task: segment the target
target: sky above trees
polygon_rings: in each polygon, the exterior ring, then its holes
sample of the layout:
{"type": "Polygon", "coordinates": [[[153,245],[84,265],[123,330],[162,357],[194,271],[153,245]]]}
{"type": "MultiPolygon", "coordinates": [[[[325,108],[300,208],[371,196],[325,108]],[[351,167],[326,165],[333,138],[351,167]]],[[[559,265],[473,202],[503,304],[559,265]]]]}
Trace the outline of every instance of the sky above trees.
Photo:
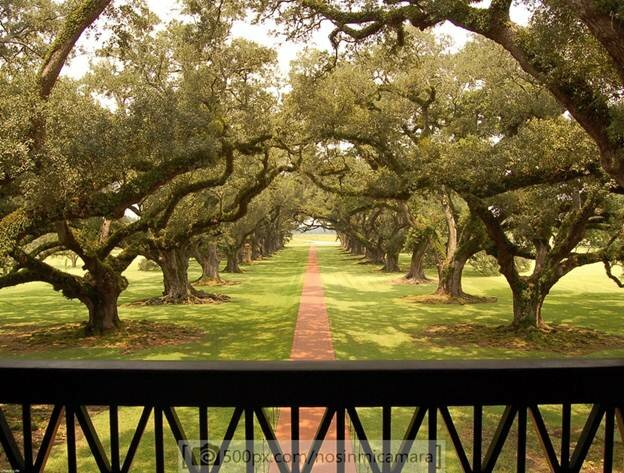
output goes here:
{"type": "MultiPolygon", "coordinates": [[[[333,28],[329,21],[324,22],[322,28],[313,34],[311,41],[305,43],[290,41],[272,33],[276,26],[271,22],[266,22],[262,24],[252,24],[251,16],[247,21],[238,21],[234,24],[232,36],[248,39],[268,47],[277,48],[279,68],[285,78],[290,68],[290,64],[306,47],[324,50],[331,50],[331,45],[328,36],[333,28]]],[[[89,62],[93,57],[93,50],[97,42],[93,37],[85,36],[79,44],[85,50],[76,56],[67,66],[64,73],[72,77],[78,78],[83,76],[89,69],[89,62]]],[[[146,0],[149,7],[164,23],[174,19],[178,20],[183,17],[178,0],[146,0]]],[[[455,49],[461,49],[466,43],[472,34],[447,22],[435,28],[436,34],[449,36],[455,49]]],[[[526,7],[522,5],[514,5],[511,9],[511,20],[522,25],[527,24],[530,14],[526,7]]],[[[482,2],[483,6],[489,5],[489,0],[482,2]]]]}

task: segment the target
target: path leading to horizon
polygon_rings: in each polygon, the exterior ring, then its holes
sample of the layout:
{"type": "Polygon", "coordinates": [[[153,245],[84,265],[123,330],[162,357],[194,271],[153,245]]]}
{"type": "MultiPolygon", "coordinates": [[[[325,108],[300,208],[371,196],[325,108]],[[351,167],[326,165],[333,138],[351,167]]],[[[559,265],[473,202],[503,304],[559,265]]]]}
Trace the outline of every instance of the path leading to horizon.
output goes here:
{"type": "Polygon", "coordinates": [[[335,354],[332,339],[330,322],[325,302],[325,296],[320,273],[317,250],[315,246],[311,245],[309,250],[298,314],[290,357],[291,360],[335,360],[335,354]]]}
{"type": "MultiPolygon", "coordinates": [[[[308,258],[290,358],[292,360],[335,360],[335,353],[332,340],[331,327],[326,305],[316,247],[312,244],[309,248],[308,258]]],[[[300,453],[306,454],[315,436],[326,408],[301,408],[300,413],[299,425],[300,431],[300,453]]],[[[335,452],[336,444],[336,427],[334,419],[327,435],[319,456],[312,471],[326,473],[337,471],[335,462],[329,461],[335,452]]],[[[289,408],[281,408],[276,432],[276,436],[286,453],[290,452],[291,440],[291,416],[289,408]]],[[[345,473],[355,473],[355,465],[350,461],[346,466],[345,473]]],[[[347,437],[345,443],[346,454],[352,453],[351,443],[347,437]]],[[[277,471],[276,465],[271,471],[277,471]]]]}

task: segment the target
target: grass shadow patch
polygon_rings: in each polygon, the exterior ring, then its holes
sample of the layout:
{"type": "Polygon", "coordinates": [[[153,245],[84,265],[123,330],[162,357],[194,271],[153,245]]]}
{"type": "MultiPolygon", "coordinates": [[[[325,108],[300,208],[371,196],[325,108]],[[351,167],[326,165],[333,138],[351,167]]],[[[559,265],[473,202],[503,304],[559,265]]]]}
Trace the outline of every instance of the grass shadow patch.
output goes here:
{"type": "Polygon", "coordinates": [[[197,328],[191,328],[176,324],[142,320],[126,320],[119,330],[97,337],[85,336],[85,323],[65,323],[42,326],[29,324],[13,326],[4,326],[0,335],[0,350],[4,352],[24,354],[28,353],[47,352],[52,349],[95,348],[105,348],[118,350],[122,354],[128,354],[137,351],[152,348],[184,344],[198,340],[204,335],[203,331],[197,328]]]}
{"type": "Polygon", "coordinates": [[[424,337],[433,345],[442,347],[455,346],[512,349],[519,352],[547,351],[569,355],[584,355],[603,350],[624,348],[624,336],[605,333],[591,328],[575,327],[562,324],[553,324],[544,329],[518,330],[507,325],[490,325],[474,323],[459,323],[457,324],[438,324],[429,326],[420,332],[413,335],[413,339],[420,342],[424,337]]]}

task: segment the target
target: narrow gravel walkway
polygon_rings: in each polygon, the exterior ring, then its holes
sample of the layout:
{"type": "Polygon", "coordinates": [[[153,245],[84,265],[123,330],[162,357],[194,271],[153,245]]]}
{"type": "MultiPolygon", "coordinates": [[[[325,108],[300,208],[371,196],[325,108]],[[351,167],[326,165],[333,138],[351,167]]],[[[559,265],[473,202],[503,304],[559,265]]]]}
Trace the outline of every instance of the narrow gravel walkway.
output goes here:
{"type": "MultiPolygon", "coordinates": [[[[324,297],[324,290],[322,285],[316,247],[311,245],[309,253],[298,315],[290,358],[294,360],[335,360],[335,354],[333,346],[330,323],[324,297]]],[[[300,413],[300,451],[303,457],[307,453],[315,436],[325,410],[324,408],[301,408],[300,413]]],[[[334,420],[327,435],[319,456],[313,468],[313,473],[333,473],[337,471],[337,466],[335,461],[336,443],[336,429],[334,420]]],[[[281,408],[280,412],[276,435],[285,453],[290,453],[291,441],[291,417],[289,408],[281,408]]],[[[346,455],[352,454],[352,447],[347,432],[345,444],[346,455]]],[[[345,466],[345,473],[355,473],[355,463],[347,462],[345,466]]],[[[278,470],[273,464],[272,473],[278,470]]]]}

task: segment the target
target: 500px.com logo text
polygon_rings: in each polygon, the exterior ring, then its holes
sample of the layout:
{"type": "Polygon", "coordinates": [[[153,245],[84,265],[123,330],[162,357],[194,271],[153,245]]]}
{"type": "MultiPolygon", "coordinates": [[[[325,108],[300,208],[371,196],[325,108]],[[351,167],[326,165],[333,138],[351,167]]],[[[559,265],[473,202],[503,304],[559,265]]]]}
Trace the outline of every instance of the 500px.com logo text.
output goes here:
{"type": "Polygon", "coordinates": [[[423,472],[428,470],[433,464],[438,472],[444,472],[444,442],[436,442],[422,441],[415,442],[409,452],[398,453],[398,449],[391,449],[391,453],[383,453],[378,449],[374,448],[368,453],[355,448],[348,442],[343,452],[339,449],[336,441],[326,441],[320,450],[312,453],[310,449],[313,442],[299,441],[299,454],[281,450],[280,445],[291,445],[290,441],[287,440],[272,446],[265,442],[254,441],[250,442],[240,441],[233,442],[223,451],[217,446],[205,441],[188,441],[180,442],[179,471],[188,471],[188,466],[196,466],[238,464],[254,464],[262,471],[262,467],[275,463],[284,463],[288,465],[295,463],[302,465],[308,463],[330,465],[335,464],[358,465],[375,464],[380,465],[387,463],[394,465],[412,465],[410,471],[423,472]]]}

